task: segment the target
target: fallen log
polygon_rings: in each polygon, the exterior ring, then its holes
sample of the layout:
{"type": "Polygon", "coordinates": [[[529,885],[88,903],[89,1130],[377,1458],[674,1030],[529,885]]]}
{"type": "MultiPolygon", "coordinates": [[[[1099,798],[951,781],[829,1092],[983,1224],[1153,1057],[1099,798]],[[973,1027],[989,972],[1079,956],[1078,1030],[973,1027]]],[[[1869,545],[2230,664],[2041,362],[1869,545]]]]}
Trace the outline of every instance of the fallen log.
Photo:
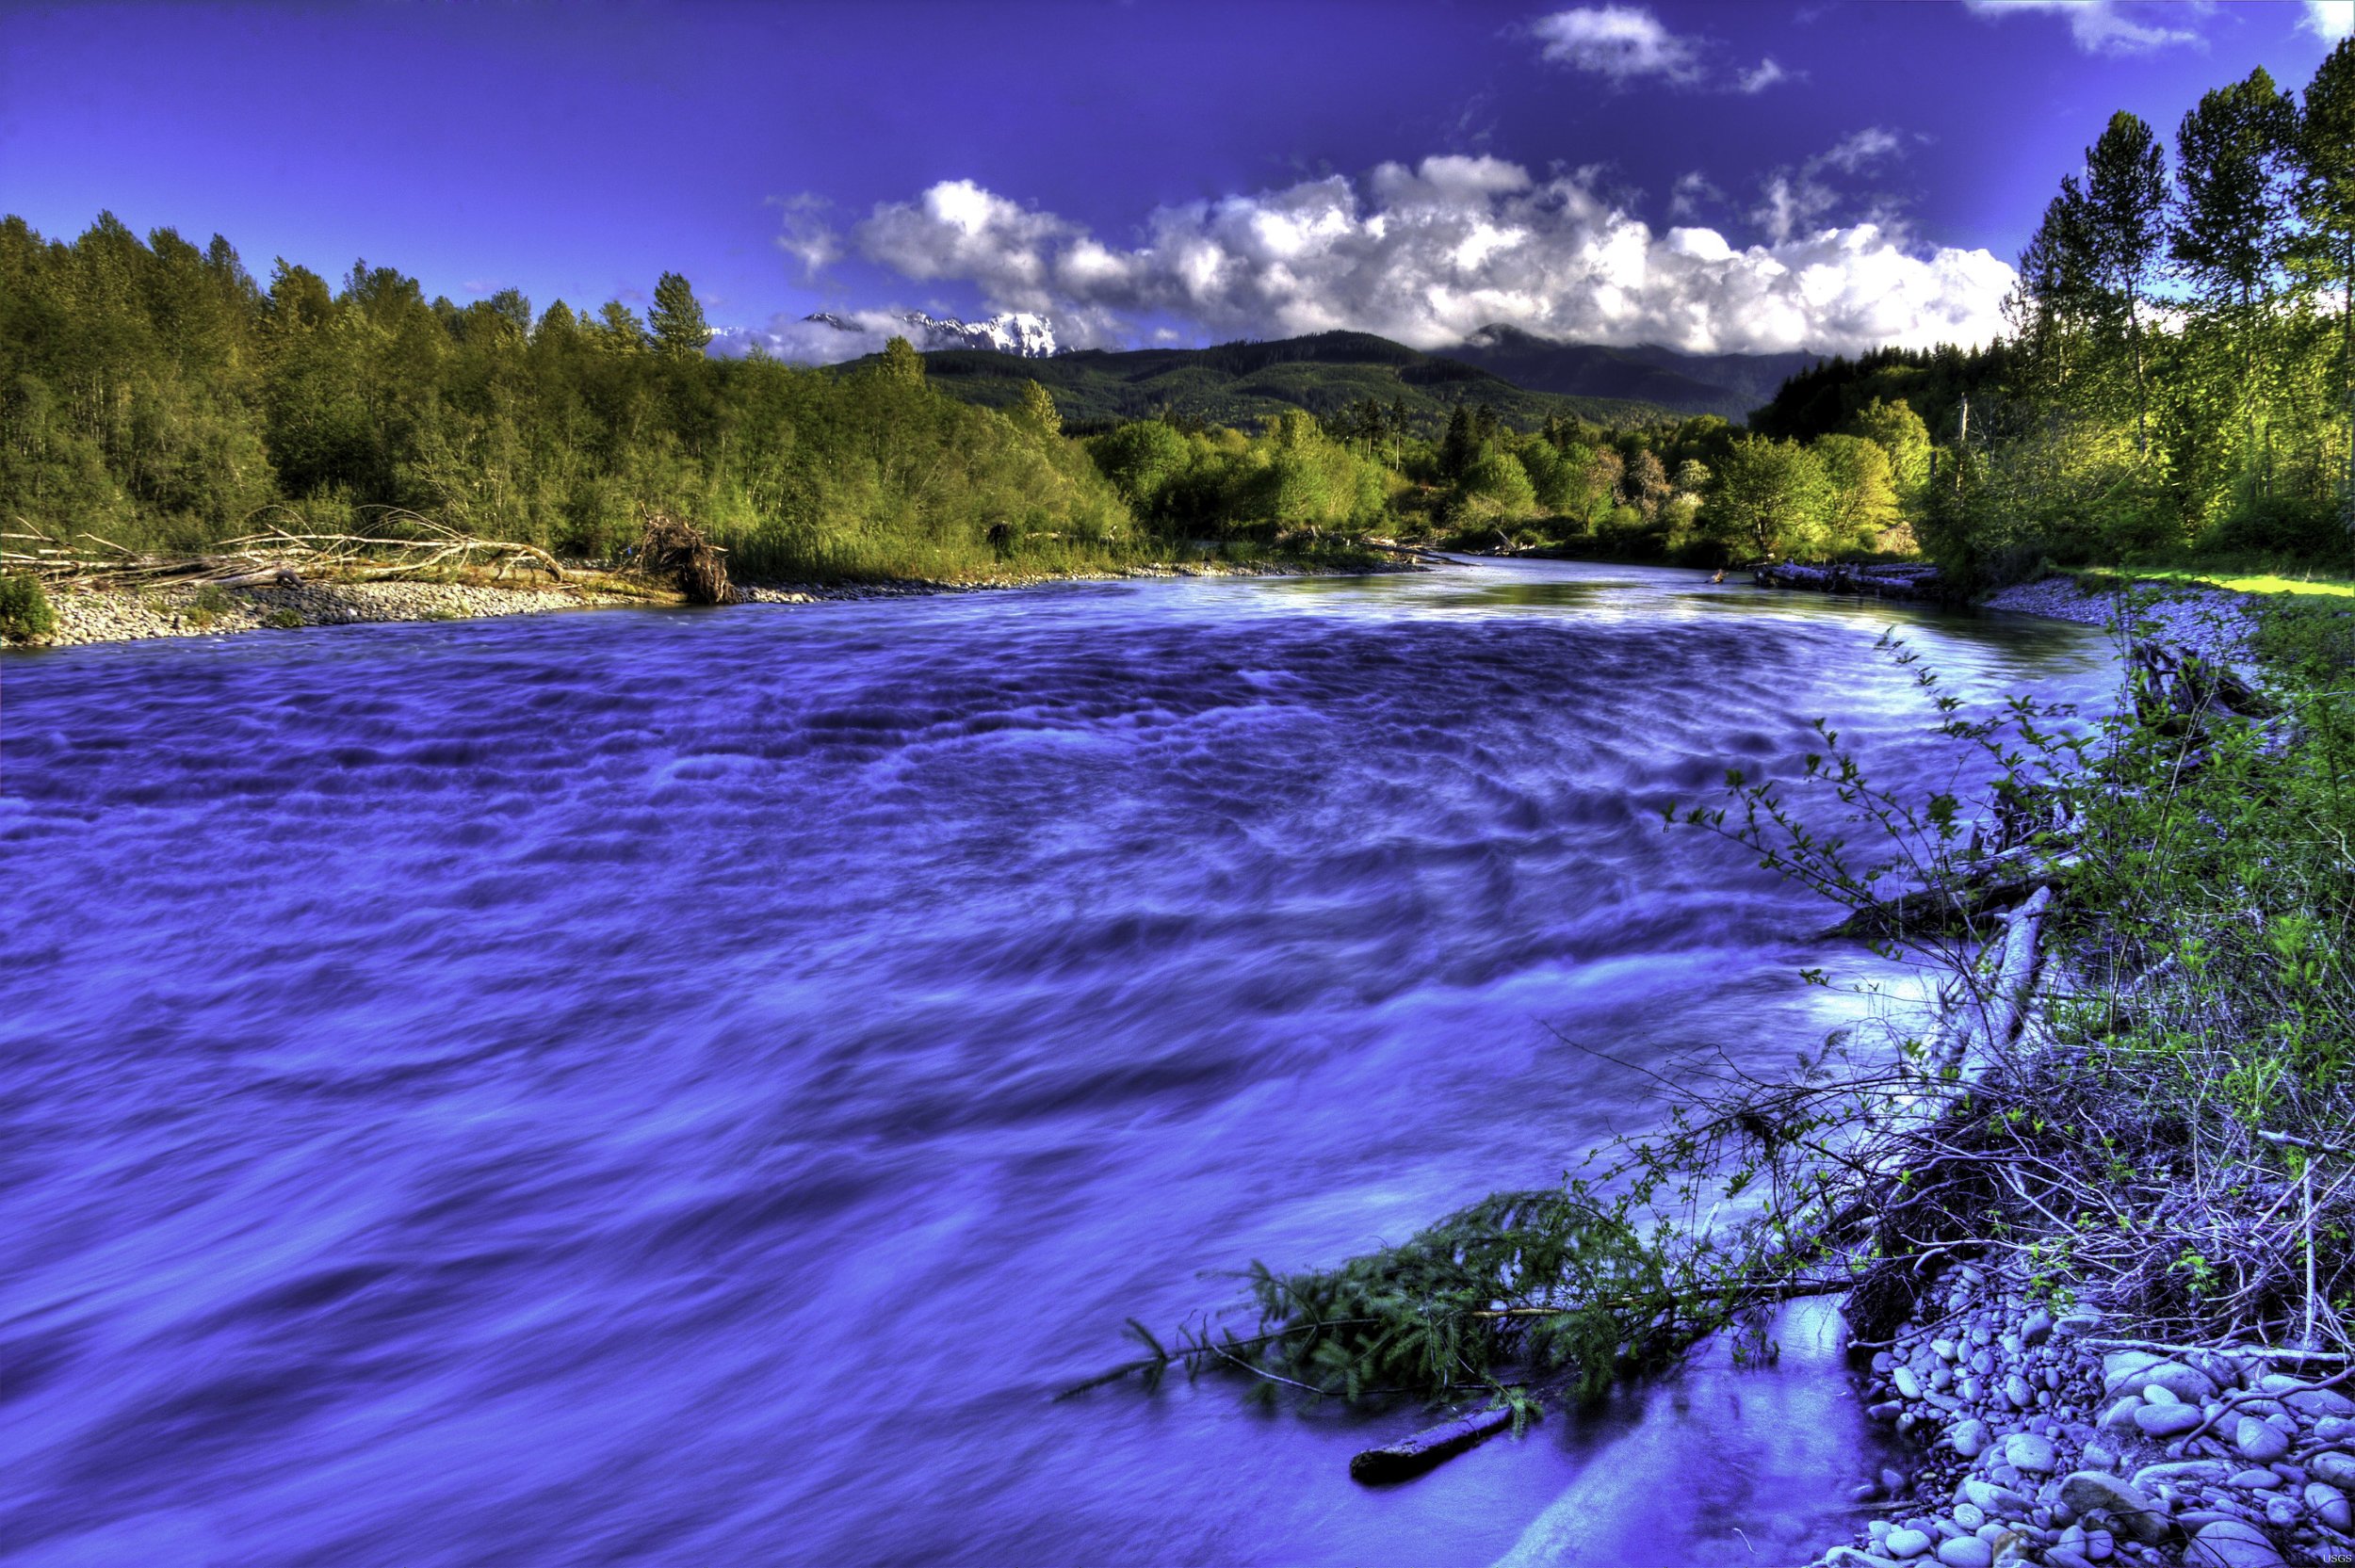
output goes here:
{"type": "Polygon", "coordinates": [[[1789,588],[1838,593],[1854,593],[1909,599],[1937,599],[1943,594],[1942,579],[1935,566],[1874,566],[1842,563],[1817,566],[1785,562],[1763,565],[1754,569],[1753,579],[1759,586],[1789,588]]]}
{"type": "Polygon", "coordinates": [[[2030,876],[1959,886],[1941,885],[1916,890],[1860,908],[1827,933],[1830,937],[1847,939],[1926,934],[1968,927],[1985,915],[2018,905],[2045,882],[2043,878],[2030,876]]]}
{"type": "Polygon", "coordinates": [[[1514,1414],[1508,1408],[1483,1411],[1425,1431],[1392,1446],[1359,1452],[1350,1463],[1351,1479],[1365,1484],[1386,1484],[1414,1478],[1510,1427],[1514,1414]]]}

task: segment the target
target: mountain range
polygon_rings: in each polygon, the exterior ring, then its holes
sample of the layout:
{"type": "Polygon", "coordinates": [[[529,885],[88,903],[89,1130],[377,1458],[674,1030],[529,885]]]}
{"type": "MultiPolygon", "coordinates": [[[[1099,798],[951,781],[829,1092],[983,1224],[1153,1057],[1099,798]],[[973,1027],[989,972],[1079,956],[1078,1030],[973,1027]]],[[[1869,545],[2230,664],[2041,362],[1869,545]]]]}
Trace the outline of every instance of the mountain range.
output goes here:
{"type": "MultiPolygon", "coordinates": [[[[1711,413],[1738,423],[1771,399],[1783,380],[1821,360],[1811,353],[1693,355],[1658,346],[1628,348],[1557,343],[1507,325],[1486,326],[1454,347],[1425,352],[1367,333],[1337,331],[1273,342],[1242,342],[1205,348],[1058,349],[1052,321],[1037,315],[1009,314],[971,322],[910,311],[900,315],[937,386],[966,399],[996,407],[1013,402],[1025,380],[1038,380],[1053,394],[1066,422],[1083,428],[1163,413],[1218,423],[1257,422],[1294,406],[1325,417],[1367,397],[1404,404],[1419,428],[1442,423],[1455,404],[1487,404],[1523,428],[1561,412],[1613,426],[1711,413]]],[[[850,331],[862,330],[853,322],[822,314],[807,318],[850,331]]]]}
{"type": "Polygon", "coordinates": [[[1716,413],[1737,423],[1770,400],[1785,380],[1821,362],[1822,356],[1805,352],[1697,355],[1652,345],[1626,348],[1553,342],[1507,325],[1491,325],[1472,333],[1458,347],[1436,350],[1438,355],[1484,369],[1527,390],[1571,396],[1632,399],[1688,413],[1716,413]]]}
{"type": "MultiPolygon", "coordinates": [[[[933,315],[918,309],[896,313],[896,319],[910,329],[910,343],[922,351],[940,351],[959,348],[999,352],[1023,358],[1048,358],[1060,352],[1051,320],[1032,313],[1005,313],[975,322],[933,315]]],[[[831,313],[819,312],[803,318],[851,333],[866,331],[860,324],[831,313]]]]}
{"type": "MultiPolygon", "coordinates": [[[[1665,414],[1715,414],[1736,422],[1771,399],[1784,380],[1821,361],[1811,352],[1697,355],[1654,345],[1627,348],[1559,343],[1502,323],[1484,327],[1459,345],[1424,353],[1370,334],[1346,332],[1203,349],[1061,350],[1049,317],[1011,312],[971,322],[909,310],[898,315],[915,346],[934,359],[934,375],[966,383],[963,394],[992,403],[1011,399],[1022,380],[1039,380],[1055,391],[1067,418],[1083,422],[1141,416],[1160,407],[1206,418],[1225,418],[1235,401],[1307,407],[1322,414],[1370,395],[1389,400],[1406,392],[1409,405],[1485,400],[1502,410],[1515,392],[1567,398],[1570,410],[1611,424],[1665,414]],[[1075,362],[1051,375],[1032,362],[1018,369],[1001,363],[943,359],[967,351],[1023,361],[1075,362]],[[1482,388],[1436,362],[1453,362],[1507,384],[1482,388]]],[[[806,318],[848,331],[863,331],[857,323],[822,312],[806,318]]]]}
{"type": "Polygon", "coordinates": [[[1403,404],[1410,428],[1428,434],[1443,426],[1455,406],[1488,405],[1516,428],[1532,428],[1557,413],[1614,426],[1648,423],[1676,414],[1655,404],[1527,391],[1476,366],[1420,351],[1370,334],[1337,331],[1270,343],[1235,343],[1213,348],[1066,351],[1045,359],[1026,359],[1000,352],[953,349],[924,354],[927,374],[934,388],[985,406],[1006,406],[1021,396],[1025,382],[1035,380],[1049,390],[1068,428],[1086,429],[1157,415],[1213,424],[1256,425],[1290,409],[1305,409],[1324,419],[1371,398],[1387,409],[1403,404]]]}

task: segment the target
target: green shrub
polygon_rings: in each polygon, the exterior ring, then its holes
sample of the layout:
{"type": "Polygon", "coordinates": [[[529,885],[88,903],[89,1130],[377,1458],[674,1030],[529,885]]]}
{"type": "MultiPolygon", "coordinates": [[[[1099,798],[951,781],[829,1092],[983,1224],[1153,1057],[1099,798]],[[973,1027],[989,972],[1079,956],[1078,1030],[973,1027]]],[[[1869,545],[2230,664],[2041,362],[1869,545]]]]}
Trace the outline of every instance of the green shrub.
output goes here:
{"type": "Polygon", "coordinates": [[[279,629],[298,629],[307,623],[300,612],[290,607],[274,610],[265,617],[263,622],[265,626],[279,629]]]}
{"type": "Polygon", "coordinates": [[[40,579],[29,574],[0,574],[0,636],[10,641],[27,642],[43,639],[55,634],[57,626],[55,613],[40,579]]]}

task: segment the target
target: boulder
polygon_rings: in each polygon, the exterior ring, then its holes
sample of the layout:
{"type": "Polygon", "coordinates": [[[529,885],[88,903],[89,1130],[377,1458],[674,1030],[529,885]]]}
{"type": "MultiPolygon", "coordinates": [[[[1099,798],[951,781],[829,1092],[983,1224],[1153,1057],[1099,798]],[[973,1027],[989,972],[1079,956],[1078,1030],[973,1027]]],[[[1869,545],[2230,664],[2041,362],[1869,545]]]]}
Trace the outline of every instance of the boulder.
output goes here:
{"type": "Polygon", "coordinates": [[[2006,1487],[1974,1478],[1967,1478],[1958,1484],[1957,1499],[1973,1505],[1990,1518],[2014,1519],[2024,1517],[2030,1512],[2032,1506],[2028,1499],[2006,1487]]]}
{"type": "Polygon", "coordinates": [[[2135,1421],[2136,1413],[2144,1406],[2139,1395],[2130,1395],[2115,1402],[2101,1418],[2099,1424],[2100,1430],[2116,1432],[2129,1432],[2137,1431],[2135,1421]]]}
{"type": "Polygon", "coordinates": [[[1902,1561],[1917,1559],[1928,1554],[1932,1544],[1930,1535],[1919,1529],[1901,1528],[1891,1531],[1882,1544],[1882,1549],[1888,1557],[1902,1561]]]}
{"type": "Polygon", "coordinates": [[[2056,1458],[2054,1447],[2049,1438],[2030,1432],[2020,1432],[2006,1438],[2003,1450],[2005,1462],[2022,1473],[2041,1476],[2051,1474],[2056,1467],[2056,1458]]]}
{"type": "Polygon", "coordinates": [[[2237,1422],[2234,1432],[2234,1445],[2242,1455],[2257,1464],[2267,1464],[2287,1455],[2291,1445],[2289,1437],[2270,1423],[2253,1415],[2242,1415],[2237,1422]]]}
{"type": "Polygon", "coordinates": [[[2304,1461],[2304,1466],[2312,1479],[2329,1483],[2344,1492],[2355,1492],[2355,1457],[2339,1450],[2328,1450],[2313,1455],[2304,1461]]]}
{"type": "Polygon", "coordinates": [[[2235,1469],[2233,1465],[2215,1460],[2192,1460],[2162,1463],[2145,1466],[2135,1473],[2132,1483],[2137,1488],[2146,1490],[2163,1484],[2181,1490],[2192,1486],[2214,1486],[2227,1483],[2235,1469]]]}
{"type": "Polygon", "coordinates": [[[2151,1544],[2165,1539],[2169,1528],[2168,1514],[2140,1487],[2100,1471],[2076,1471],[2060,1482],[2059,1500],[2081,1519],[2098,1511],[2107,1515],[2116,1530],[2131,1540],[2151,1544]]]}
{"type": "Polygon", "coordinates": [[[2202,1423],[2202,1412],[2196,1406],[2184,1403],[2168,1404],[2146,1404],[2135,1412],[2133,1419],[2137,1429],[2146,1436],[2161,1440],[2188,1432],[2202,1423]]]}
{"type": "Polygon", "coordinates": [[[2197,1368],[2143,1351],[2119,1351],[2103,1357],[2104,1397],[2114,1398],[2122,1393],[2138,1392],[2146,1386],[2163,1386],[2184,1402],[2197,1404],[2214,1398],[2219,1392],[2214,1381],[2197,1368]]]}
{"type": "Polygon", "coordinates": [[[1938,1560],[1947,1568],[1990,1568],[1994,1557],[1994,1549],[1989,1543],[1974,1536],[1963,1536],[1950,1539],[1941,1543],[1938,1548],[1938,1560]]]}
{"type": "Polygon", "coordinates": [[[2266,1536],[2251,1525],[2236,1519],[2225,1519],[2207,1524],[2199,1530],[2184,1557],[2185,1568],[2282,1568],[2283,1559],[2266,1536]]]}

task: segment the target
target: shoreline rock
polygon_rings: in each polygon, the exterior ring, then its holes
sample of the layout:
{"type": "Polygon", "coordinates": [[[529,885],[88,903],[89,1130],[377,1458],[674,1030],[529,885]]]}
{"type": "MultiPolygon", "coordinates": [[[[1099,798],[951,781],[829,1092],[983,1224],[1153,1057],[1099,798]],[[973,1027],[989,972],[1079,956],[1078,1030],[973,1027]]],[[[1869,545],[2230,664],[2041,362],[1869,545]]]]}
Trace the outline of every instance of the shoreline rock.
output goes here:
{"type": "MultiPolygon", "coordinates": [[[[2249,664],[2258,619],[2246,595],[2228,590],[2198,585],[2149,585],[2134,606],[2136,622],[2151,623],[2155,639],[2220,665],[2238,666],[2249,664]]],[[[2038,616],[2094,626],[2117,626],[2127,608],[2126,590],[2111,588],[2087,590],[2067,575],[2057,574],[1999,590],[1983,601],[1983,608],[2038,616]]]]}
{"type": "MultiPolygon", "coordinates": [[[[103,588],[53,584],[48,591],[58,627],[54,635],[23,647],[59,648],[160,639],[207,637],[339,624],[468,620],[578,609],[676,605],[676,593],[618,590],[588,582],[304,581],[232,587],[184,580],[103,588]]],[[[1325,570],[1282,563],[1264,566],[1207,563],[1137,568],[1126,573],[1068,576],[1040,575],[981,583],[892,582],[845,585],[739,584],[740,603],[798,604],[1002,590],[1063,581],[1111,581],[1147,577],[1336,574],[1325,570]]],[[[1403,562],[1368,568],[1360,574],[1425,569],[1403,562]]]]}
{"type": "Polygon", "coordinates": [[[1873,1359],[1862,1380],[1869,1415],[1918,1446],[1919,1464],[1892,1501],[1917,1508],[1869,1522],[1855,1544],[1834,1546],[1815,1560],[1859,1568],[1914,1561],[1969,1568],[2016,1561],[2075,1568],[2104,1562],[2265,1568],[2284,1562],[2355,1560],[2355,1401],[2325,1382],[2276,1371],[2282,1358],[2252,1345],[2167,1353],[2100,1337],[2098,1312],[2054,1312],[2016,1281],[1966,1264],[1873,1359]]]}

